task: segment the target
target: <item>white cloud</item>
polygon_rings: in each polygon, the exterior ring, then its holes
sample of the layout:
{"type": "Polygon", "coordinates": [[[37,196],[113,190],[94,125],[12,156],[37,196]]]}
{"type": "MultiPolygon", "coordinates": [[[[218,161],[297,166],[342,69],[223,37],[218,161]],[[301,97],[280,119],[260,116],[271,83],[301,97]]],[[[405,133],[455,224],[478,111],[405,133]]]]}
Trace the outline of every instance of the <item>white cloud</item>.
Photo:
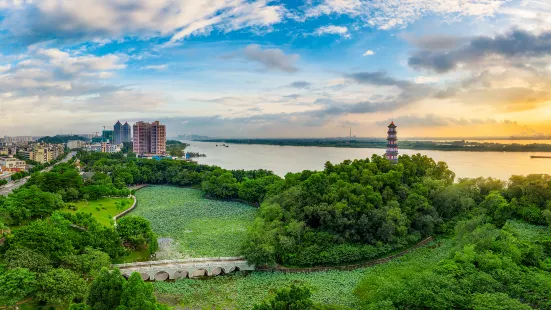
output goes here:
{"type": "Polygon", "coordinates": [[[440,78],[437,76],[418,76],[414,78],[415,83],[423,84],[430,83],[434,83],[440,81],[440,78]]]}
{"type": "Polygon", "coordinates": [[[11,69],[11,65],[9,63],[8,65],[0,66],[0,73],[3,73],[11,69]]]}
{"type": "Polygon", "coordinates": [[[12,8],[16,2],[20,2],[18,9],[9,10],[5,19],[1,22],[0,27],[30,43],[43,41],[54,36],[60,39],[89,39],[102,38],[101,44],[109,40],[131,35],[143,37],[162,36],[170,36],[171,44],[190,36],[206,34],[215,29],[226,32],[247,28],[268,27],[281,21],[286,11],[282,5],[271,4],[269,0],[207,0],[203,1],[191,0],[136,0],[132,1],[94,0],[64,1],[55,0],[23,1],[8,2],[0,0],[0,4],[12,8]]]}
{"type": "Polygon", "coordinates": [[[367,50],[362,56],[370,56],[375,55],[375,52],[371,50],[367,50]]]}
{"type": "Polygon", "coordinates": [[[404,27],[426,15],[435,14],[451,15],[455,17],[468,16],[492,16],[505,4],[511,0],[441,0],[437,1],[433,0],[396,0],[392,1],[384,0],[324,0],[320,4],[312,6],[305,11],[303,15],[296,19],[314,18],[324,15],[346,15],[363,20],[366,24],[379,29],[387,29],[404,27]]]}
{"type": "Polygon", "coordinates": [[[503,8],[500,12],[505,16],[505,24],[508,26],[519,27],[534,32],[538,33],[551,30],[551,2],[544,0],[524,0],[518,5],[503,8]]]}
{"type": "Polygon", "coordinates": [[[352,15],[356,15],[356,13],[363,5],[362,1],[358,0],[324,0],[321,4],[312,7],[308,9],[305,13],[306,17],[316,17],[322,15],[327,15],[335,13],[338,14],[352,15]]]}
{"type": "Polygon", "coordinates": [[[247,46],[244,50],[244,57],[249,60],[258,62],[264,65],[268,69],[272,69],[279,70],[291,73],[299,70],[296,68],[295,64],[300,58],[298,54],[286,54],[280,49],[275,48],[271,49],[262,49],[258,44],[252,44],[247,46]]]}
{"type": "Polygon", "coordinates": [[[52,97],[77,96],[97,92],[113,91],[119,87],[105,85],[98,83],[97,79],[109,78],[116,71],[126,67],[125,60],[122,56],[109,54],[104,56],[84,55],[78,55],[54,48],[34,48],[28,50],[28,54],[24,58],[12,65],[3,66],[5,74],[0,75],[0,93],[9,92],[15,97],[52,97]]]}
{"type": "Polygon", "coordinates": [[[320,36],[326,34],[336,34],[346,38],[350,38],[350,35],[347,27],[343,26],[327,25],[329,26],[323,26],[318,28],[314,31],[314,35],[320,36]]]}
{"type": "Polygon", "coordinates": [[[160,71],[168,69],[167,68],[167,64],[164,64],[160,65],[150,65],[142,67],[142,69],[149,70],[156,70],[160,71]]]}

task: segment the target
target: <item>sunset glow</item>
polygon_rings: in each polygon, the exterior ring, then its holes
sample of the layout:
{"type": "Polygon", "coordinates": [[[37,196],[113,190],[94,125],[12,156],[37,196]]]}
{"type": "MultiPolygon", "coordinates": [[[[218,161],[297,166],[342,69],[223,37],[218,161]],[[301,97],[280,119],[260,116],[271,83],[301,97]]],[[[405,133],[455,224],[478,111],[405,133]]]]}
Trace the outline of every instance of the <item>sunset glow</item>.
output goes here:
{"type": "Polygon", "coordinates": [[[394,118],[405,137],[495,137],[524,136],[528,138],[551,135],[551,2],[538,0],[446,0],[392,1],[327,0],[311,1],[222,0],[202,1],[140,0],[128,7],[124,1],[99,0],[60,1],[0,0],[0,134],[44,135],[72,131],[77,126],[81,132],[96,132],[98,127],[118,120],[132,122],[147,117],[167,124],[169,135],[189,133],[223,137],[312,137],[345,136],[350,129],[359,137],[384,137],[385,131],[380,128],[394,118]]]}

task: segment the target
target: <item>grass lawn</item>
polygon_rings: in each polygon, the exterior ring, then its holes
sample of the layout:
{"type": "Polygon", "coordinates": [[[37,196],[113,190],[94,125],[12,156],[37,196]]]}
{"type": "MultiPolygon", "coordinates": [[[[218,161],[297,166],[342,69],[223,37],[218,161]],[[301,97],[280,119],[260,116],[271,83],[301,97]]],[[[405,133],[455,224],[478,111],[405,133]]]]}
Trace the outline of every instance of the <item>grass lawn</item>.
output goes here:
{"type": "Polygon", "coordinates": [[[75,204],[78,210],[67,210],[68,212],[77,213],[90,213],[102,224],[109,227],[113,226],[113,223],[111,221],[114,216],[131,207],[133,202],[133,198],[104,198],[94,201],[80,201],[75,204]],[[116,204],[123,201],[127,201],[126,207],[122,208],[116,204]]]}

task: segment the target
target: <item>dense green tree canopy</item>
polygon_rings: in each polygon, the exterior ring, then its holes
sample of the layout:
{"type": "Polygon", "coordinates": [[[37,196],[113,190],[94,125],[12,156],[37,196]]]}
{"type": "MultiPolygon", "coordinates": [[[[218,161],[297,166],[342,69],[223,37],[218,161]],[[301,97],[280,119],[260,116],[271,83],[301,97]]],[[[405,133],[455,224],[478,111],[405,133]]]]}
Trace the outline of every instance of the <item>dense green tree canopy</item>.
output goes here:
{"type": "Polygon", "coordinates": [[[151,227],[150,222],[143,217],[127,216],[119,220],[117,224],[117,232],[124,243],[133,248],[138,249],[148,249],[150,253],[154,253],[157,249],[157,238],[151,227]]]}
{"type": "Polygon", "coordinates": [[[36,294],[37,299],[44,302],[60,305],[76,301],[81,301],[85,296],[87,289],[87,282],[77,274],[67,269],[57,268],[58,269],[53,269],[46,273],[40,274],[38,277],[38,290],[36,294]]]}
{"type": "Polygon", "coordinates": [[[106,310],[115,309],[120,304],[120,300],[125,280],[118,269],[116,267],[111,273],[107,268],[103,268],[91,284],[87,298],[86,303],[92,310],[106,310]]]}
{"type": "Polygon", "coordinates": [[[0,302],[9,305],[14,305],[18,301],[24,298],[36,290],[37,283],[36,282],[36,274],[25,268],[15,268],[7,270],[6,272],[0,274],[0,288],[2,293],[0,295],[0,302]]]}
{"type": "Polygon", "coordinates": [[[144,282],[139,274],[139,273],[134,272],[126,282],[124,283],[119,306],[115,309],[120,310],[168,310],[168,307],[158,303],[153,293],[153,286],[149,283],[144,282]]]}

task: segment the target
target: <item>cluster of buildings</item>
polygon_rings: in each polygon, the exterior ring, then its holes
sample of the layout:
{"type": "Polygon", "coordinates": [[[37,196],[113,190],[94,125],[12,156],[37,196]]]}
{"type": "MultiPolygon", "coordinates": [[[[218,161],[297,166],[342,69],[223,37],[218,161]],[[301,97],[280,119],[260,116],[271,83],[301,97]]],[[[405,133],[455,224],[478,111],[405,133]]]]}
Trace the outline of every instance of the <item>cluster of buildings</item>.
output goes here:
{"type": "Polygon", "coordinates": [[[89,151],[96,152],[113,153],[120,152],[124,144],[130,142],[134,143],[132,149],[138,156],[149,157],[157,155],[166,155],[166,126],[157,121],[150,123],[140,121],[131,126],[126,121],[123,125],[119,120],[113,127],[113,130],[109,129],[104,129],[101,134],[92,138],[92,144],[81,145],[84,142],[74,141],[69,141],[68,148],[83,148],[89,151]]]}
{"type": "Polygon", "coordinates": [[[0,138],[0,143],[18,143],[29,142],[33,142],[39,139],[41,137],[35,136],[5,136],[2,138],[0,138]]]}
{"type": "Polygon", "coordinates": [[[27,169],[27,165],[25,161],[12,157],[0,157],[0,171],[1,173],[12,172],[17,172],[26,171],[27,169]]]}
{"type": "Polygon", "coordinates": [[[12,175],[18,172],[27,172],[31,166],[27,164],[26,160],[30,160],[42,164],[47,163],[58,158],[64,154],[65,148],[64,144],[43,144],[30,141],[21,141],[15,142],[12,141],[8,142],[2,142],[4,146],[0,147],[0,180],[10,180],[12,175]]]}
{"type": "Polygon", "coordinates": [[[64,154],[65,148],[64,144],[33,144],[29,146],[22,149],[20,148],[17,152],[22,159],[34,161],[42,164],[47,163],[58,158],[59,157],[64,154]]]}
{"type": "Polygon", "coordinates": [[[113,130],[108,130],[104,128],[102,132],[101,136],[92,137],[92,142],[90,145],[86,145],[85,149],[92,152],[113,153],[120,152],[123,146],[123,143],[131,142],[131,127],[126,121],[124,125],[118,120],[117,123],[113,126],[113,130]]]}

